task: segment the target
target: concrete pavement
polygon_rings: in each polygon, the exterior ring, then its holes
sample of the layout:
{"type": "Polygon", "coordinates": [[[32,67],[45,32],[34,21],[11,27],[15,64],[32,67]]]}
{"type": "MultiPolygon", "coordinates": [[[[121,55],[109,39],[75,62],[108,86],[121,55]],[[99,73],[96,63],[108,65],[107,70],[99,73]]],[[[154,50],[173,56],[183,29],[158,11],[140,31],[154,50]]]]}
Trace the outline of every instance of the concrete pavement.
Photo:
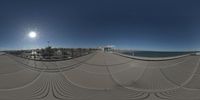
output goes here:
{"type": "Polygon", "coordinates": [[[148,60],[136,59],[115,54],[111,53],[97,52],[88,55],[69,60],[61,61],[47,62],[37,61],[25,59],[11,55],[7,54],[0,55],[0,100],[66,100],[70,99],[75,100],[124,100],[132,99],[137,100],[187,100],[200,99],[199,92],[200,94],[200,75],[199,77],[200,71],[199,63],[200,57],[198,56],[189,56],[177,57],[172,59],[160,60],[148,60]]]}

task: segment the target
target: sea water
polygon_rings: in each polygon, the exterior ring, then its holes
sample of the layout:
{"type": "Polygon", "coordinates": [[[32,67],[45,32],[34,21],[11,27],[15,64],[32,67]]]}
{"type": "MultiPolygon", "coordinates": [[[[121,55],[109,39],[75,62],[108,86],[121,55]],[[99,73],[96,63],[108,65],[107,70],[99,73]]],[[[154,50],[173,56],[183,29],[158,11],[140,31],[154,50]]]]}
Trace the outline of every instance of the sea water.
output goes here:
{"type": "Polygon", "coordinates": [[[161,51],[163,52],[159,51],[124,51],[120,53],[122,53],[128,55],[142,57],[169,57],[182,55],[191,53],[193,52],[167,52],[161,51]]]}

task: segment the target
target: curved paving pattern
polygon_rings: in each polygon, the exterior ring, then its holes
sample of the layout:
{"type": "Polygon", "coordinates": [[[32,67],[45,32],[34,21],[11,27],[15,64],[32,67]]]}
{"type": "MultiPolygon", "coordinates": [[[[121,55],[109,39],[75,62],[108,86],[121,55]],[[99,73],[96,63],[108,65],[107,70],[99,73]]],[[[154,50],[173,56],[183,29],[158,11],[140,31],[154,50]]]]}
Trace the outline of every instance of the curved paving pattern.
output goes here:
{"type": "Polygon", "coordinates": [[[162,58],[150,60],[146,58],[134,58],[128,57],[121,55],[109,53],[100,52],[96,52],[88,55],[69,60],[61,61],[48,62],[36,61],[25,59],[11,55],[3,53],[0,54],[0,100],[200,100],[200,86],[199,84],[200,80],[200,56],[194,56],[188,55],[172,58],[162,58]]]}

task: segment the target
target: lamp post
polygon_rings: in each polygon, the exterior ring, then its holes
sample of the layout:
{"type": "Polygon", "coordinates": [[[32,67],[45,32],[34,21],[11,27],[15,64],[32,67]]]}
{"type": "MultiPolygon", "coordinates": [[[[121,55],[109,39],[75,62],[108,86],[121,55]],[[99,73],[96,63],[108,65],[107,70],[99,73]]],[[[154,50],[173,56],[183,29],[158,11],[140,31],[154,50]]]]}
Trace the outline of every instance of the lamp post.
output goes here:
{"type": "Polygon", "coordinates": [[[50,44],[49,46],[50,42],[50,41],[47,41],[48,45],[49,48],[50,44]]]}

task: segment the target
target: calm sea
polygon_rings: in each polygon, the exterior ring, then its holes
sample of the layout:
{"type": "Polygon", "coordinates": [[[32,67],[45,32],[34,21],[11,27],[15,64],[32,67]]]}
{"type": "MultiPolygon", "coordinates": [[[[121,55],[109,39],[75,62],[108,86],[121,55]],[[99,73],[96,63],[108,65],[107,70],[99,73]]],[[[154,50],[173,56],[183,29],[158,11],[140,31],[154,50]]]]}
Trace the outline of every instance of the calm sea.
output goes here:
{"type": "Polygon", "coordinates": [[[170,57],[175,56],[182,55],[190,53],[194,53],[192,52],[164,52],[150,51],[124,51],[120,53],[122,53],[128,55],[143,57],[170,57]]]}

